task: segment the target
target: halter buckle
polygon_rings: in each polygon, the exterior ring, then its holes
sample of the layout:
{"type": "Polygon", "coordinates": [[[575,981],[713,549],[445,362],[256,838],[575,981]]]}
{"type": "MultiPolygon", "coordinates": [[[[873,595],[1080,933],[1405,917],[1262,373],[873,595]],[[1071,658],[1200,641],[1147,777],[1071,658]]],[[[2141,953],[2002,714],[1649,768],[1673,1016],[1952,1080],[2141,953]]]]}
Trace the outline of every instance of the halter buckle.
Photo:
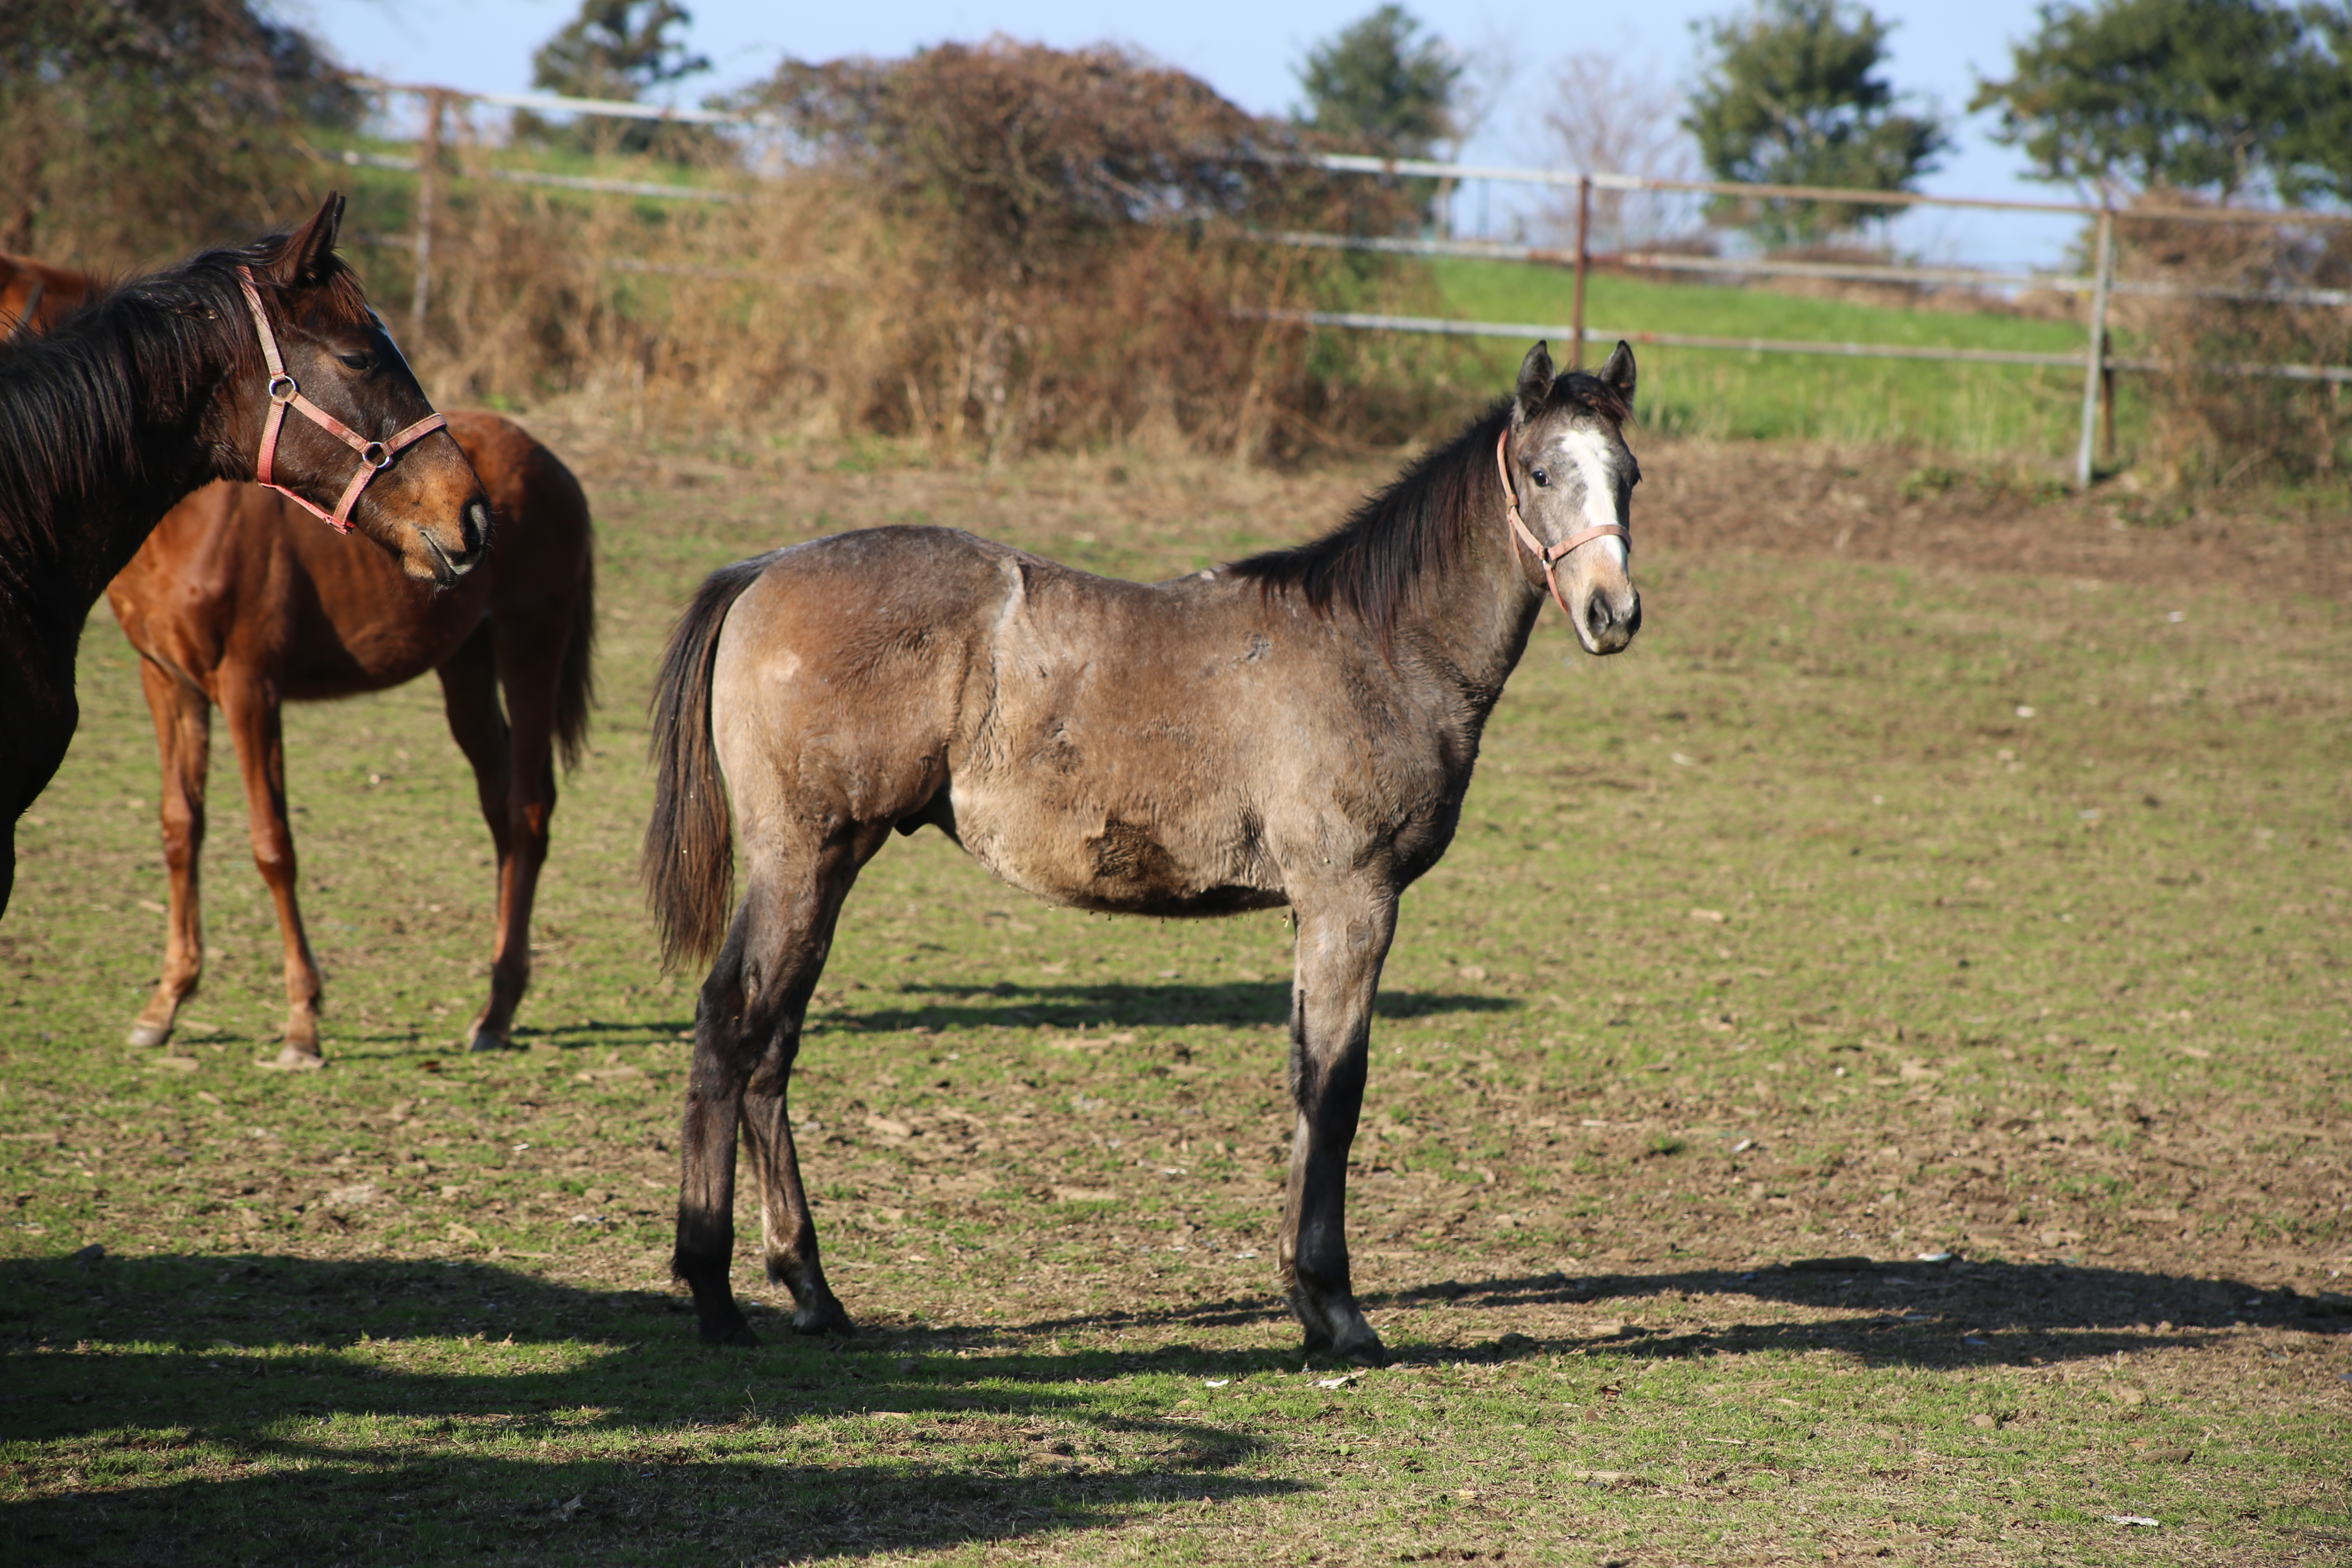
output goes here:
{"type": "Polygon", "coordinates": [[[381,440],[368,442],[360,454],[361,460],[372,468],[380,471],[388,467],[393,459],[393,451],[381,440]]]}
{"type": "Polygon", "coordinates": [[[299,395],[299,385],[294,377],[288,374],[281,372],[271,376],[268,384],[268,393],[272,402],[282,405],[289,404],[299,395]]]}

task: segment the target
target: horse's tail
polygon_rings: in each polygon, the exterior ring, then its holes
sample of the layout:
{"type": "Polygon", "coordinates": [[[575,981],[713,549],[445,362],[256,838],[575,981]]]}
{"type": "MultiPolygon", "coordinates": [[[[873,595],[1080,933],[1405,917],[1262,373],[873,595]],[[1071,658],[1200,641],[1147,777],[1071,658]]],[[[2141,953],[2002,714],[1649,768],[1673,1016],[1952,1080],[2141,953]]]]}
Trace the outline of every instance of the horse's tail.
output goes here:
{"type": "MultiPolygon", "coordinates": [[[[554,738],[566,770],[577,767],[585,741],[590,711],[595,700],[593,667],[596,631],[593,540],[591,531],[583,561],[579,590],[573,609],[571,630],[559,672],[554,713],[554,738]]],[[[583,504],[583,531],[588,531],[584,499],[583,504]]]]}
{"type": "Polygon", "coordinates": [[[712,678],[719,638],[730,609],[770,564],[765,555],[722,567],[705,581],[673,633],[656,679],[650,748],[657,776],[656,800],[645,839],[641,868],[667,966],[715,952],[722,939],[732,901],[734,872],[730,815],[713,746],[710,707],[712,678]]]}

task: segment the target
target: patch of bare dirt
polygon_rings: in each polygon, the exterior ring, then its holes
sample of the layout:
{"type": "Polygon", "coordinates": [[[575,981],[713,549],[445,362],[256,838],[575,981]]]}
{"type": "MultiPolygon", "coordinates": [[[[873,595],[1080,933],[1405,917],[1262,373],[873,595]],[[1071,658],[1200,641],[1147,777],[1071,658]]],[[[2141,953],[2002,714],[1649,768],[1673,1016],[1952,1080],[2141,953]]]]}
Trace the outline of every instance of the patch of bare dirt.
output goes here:
{"type": "Polygon", "coordinates": [[[1779,444],[1645,440],[1635,433],[1646,479],[1637,498],[1636,529],[1664,550],[1705,552],[1730,550],[2096,579],[2190,590],[2227,583],[2263,595],[2343,599],[2352,589],[2352,519],[2310,503],[2287,511],[2258,496],[2193,500],[2135,489],[2127,476],[2079,495],[2064,492],[2045,475],[1934,468],[1895,451],[1779,444]]]}

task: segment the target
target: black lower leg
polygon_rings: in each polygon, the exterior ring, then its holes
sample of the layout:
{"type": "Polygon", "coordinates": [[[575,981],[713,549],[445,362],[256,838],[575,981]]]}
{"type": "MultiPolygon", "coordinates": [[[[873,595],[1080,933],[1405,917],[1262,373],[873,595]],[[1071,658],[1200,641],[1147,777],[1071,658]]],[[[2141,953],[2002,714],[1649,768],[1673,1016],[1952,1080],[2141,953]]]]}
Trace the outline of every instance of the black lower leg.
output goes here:
{"type": "Polygon", "coordinates": [[[759,1342],[732,1298],[730,1278],[734,1238],[732,1215],[740,1089],[733,1080],[726,1053],[715,1039],[714,1011],[707,996],[698,1016],[696,1056],[688,1093],[681,1139],[682,1173],[673,1273],[694,1292],[701,1341],[713,1344],[753,1345],[759,1342]]]}

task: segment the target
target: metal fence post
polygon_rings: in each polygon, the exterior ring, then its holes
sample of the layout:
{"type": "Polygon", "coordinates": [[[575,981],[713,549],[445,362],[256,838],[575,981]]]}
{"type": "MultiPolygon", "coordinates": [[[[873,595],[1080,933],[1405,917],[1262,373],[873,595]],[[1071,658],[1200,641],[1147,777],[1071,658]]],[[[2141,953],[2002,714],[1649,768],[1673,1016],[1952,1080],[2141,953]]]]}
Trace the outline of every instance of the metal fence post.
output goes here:
{"type": "Polygon", "coordinates": [[[2096,224],[2094,288],[2090,314],[2076,476],[2078,489],[2088,489],[2094,478],[2095,439],[2101,392],[2106,371],[2106,310],[2113,269],[2113,208],[2102,206],[2096,224]]]}
{"type": "Polygon", "coordinates": [[[1586,281],[1589,261],[1589,223],[1591,190],[1591,180],[1589,174],[1580,174],[1579,180],[1579,190],[1572,309],[1572,341],[1569,356],[1570,369],[1581,369],[1584,350],[1586,281]]]}
{"type": "Polygon", "coordinates": [[[412,349],[422,346],[429,301],[432,237],[443,120],[448,94],[439,89],[427,89],[425,128],[418,160],[419,178],[414,227],[415,263],[414,282],[410,311],[410,337],[412,349]]]}

